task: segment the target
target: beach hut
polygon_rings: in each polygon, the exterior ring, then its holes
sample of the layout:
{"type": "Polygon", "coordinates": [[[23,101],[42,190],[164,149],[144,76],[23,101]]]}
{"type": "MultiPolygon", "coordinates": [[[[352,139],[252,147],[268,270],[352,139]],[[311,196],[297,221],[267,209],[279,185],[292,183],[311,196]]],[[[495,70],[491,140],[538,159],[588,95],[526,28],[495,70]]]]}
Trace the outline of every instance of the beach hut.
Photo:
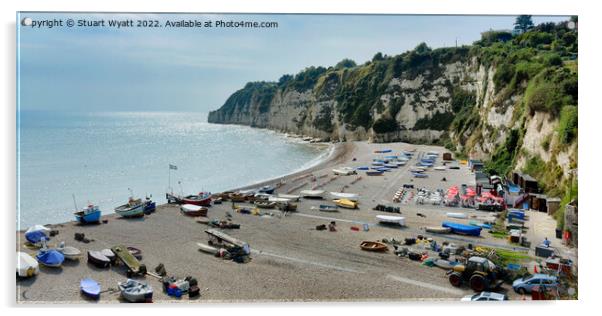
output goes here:
{"type": "Polygon", "coordinates": [[[442,155],[443,160],[449,161],[453,160],[452,154],[449,152],[447,152],[443,154],[443,157],[442,155]]]}

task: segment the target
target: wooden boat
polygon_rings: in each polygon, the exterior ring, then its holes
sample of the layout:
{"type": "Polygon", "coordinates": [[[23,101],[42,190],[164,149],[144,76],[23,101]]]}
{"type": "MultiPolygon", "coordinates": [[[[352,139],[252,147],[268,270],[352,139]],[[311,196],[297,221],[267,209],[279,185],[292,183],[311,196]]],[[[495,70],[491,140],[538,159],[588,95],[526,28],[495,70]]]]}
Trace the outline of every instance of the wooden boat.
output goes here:
{"type": "Polygon", "coordinates": [[[91,204],[87,206],[87,207],[80,211],[74,212],[74,214],[76,221],[81,223],[84,224],[93,223],[97,223],[100,221],[101,213],[99,207],[91,204]]]}
{"type": "Polygon", "coordinates": [[[100,287],[99,283],[94,280],[89,278],[85,278],[80,281],[80,290],[83,295],[89,298],[94,299],[96,300],[100,298],[101,287],[100,287]]]}
{"type": "Polygon", "coordinates": [[[322,204],[320,205],[319,206],[319,211],[326,212],[336,212],[338,211],[338,207],[335,205],[326,205],[322,204]]]}
{"type": "Polygon", "coordinates": [[[181,213],[187,216],[195,217],[200,216],[207,216],[207,211],[209,210],[205,207],[196,205],[188,204],[184,204],[180,206],[180,209],[181,213]]]}
{"type": "Polygon", "coordinates": [[[336,199],[332,201],[337,205],[337,206],[350,209],[355,209],[358,207],[358,203],[354,201],[347,199],[336,199]]]}
{"type": "Polygon", "coordinates": [[[405,226],[405,217],[396,216],[384,215],[376,215],[376,219],[382,224],[392,224],[401,226],[405,226]]]}
{"type": "Polygon", "coordinates": [[[332,170],[335,175],[344,175],[344,176],[356,174],[357,173],[355,169],[351,167],[340,167],[342,168],[338,168],[332,169],[332,170]]]}
{"type": "Polygon", "coordinates": [[[360,245],[361,250],[376,252],[384,252],[388,251],[388,247],[384,244],[379,242],[369,241],[362,241],[360,245]]]}
{"type": "Polygon", "coordinates": [[[87,254],[88,258],[88,262],[97,267],[102,268],[106,268],[110,266],[111,260],[104,255],[99,251],[88,251],[87,254]]]}
{"type": "Polygon", "coordinates": [[[140,217],[144,216],[144,211],[145,203],[143,203],[141,199],[137,199],[129,198],[128,203],[115,208],[115,213],[125,218],[129,218],[140,217]]]}
{"type": "Polygon", "coordinates": [[[451,232],[451,228],[445,227],[435,227],[429,226],[431,227],[425,227],[425,231],[430,233],[443,234],[449,233],[451,232]]]}
{"type": "Polygon", "coordinates": [[[338,199],[346,199],[357,202],[359,198],[359,194],[352,193],[336,192],[330,192],[330,194],[333,198],[338,199]]]}
{"type": "Polygon", "coordinates": [[[370,171],[366,171],[366,175],[369,176],[378,176],[383,175],[384,171],[380,170],[368,170],[370,171]]]}
{"type": "Polygon", "coordinates": [[[123,263],[127,268],[127,276],[130,277],[134,275],[140,275],[144,276],[146,274],[147,270],[146,266],[143,264],[134,256],[130,252],[125,246],[121,245],[117,245],[110,249],[116,256],[119,262],[123,263]]]}
{"type": "Polygon", "coordinates": [[[210,254],[215,255],[216,255],[219,253],[219,249],[215,247],[201,243],[197,243],[198,248],[199,246],[199,251],[210,254]]]}
{"type": "Polygon", "coordinates": [[[74,247],[69,246],[65,246],[65,242],[61,242],[59,246],[58,248],[57,246],[57,251],[61,252],[64,255],[65,259],[72,260],[78,260],[82,257],[82,252],[78,249],[74,247]]]}
{"type": "Polygon", "coordinates": [[[305,198],[311,198],[322,199],[324,195],[325,191],[323,190],[302,190],[301,192],[300,190],[300,195],[305,198]]]}
{"type": "Polygon", "coordinates": [[[22,277],[33,277],[39,273],[39,265],[37,261],[32,257],[28,254],[23,252],[17,252],[17,257],[16,272],[17,276],[22,277]]]}
{"type": "Polygon", "coordinates": [[[200,192],[199,194],[193,195],[182,196],[178,196],[168,193],[166,195],[167,200],[171,203],[180,204],[189,204],[201,206],[211,206],[211,193],[207,192],[200,192]]]}
{"type": "Polygon", "coordinates": [[[299,195],[285,194],[278,194],[278,198],[288,199],[290,201],[298,201],[300,200],[300,196],[299,195]]]}
{"type": "Polygon", "coordinates": [[[275,208],[277,202],[271,201],[255,201],[254,203],[257,207],[267,209],[271,209],[275,208]]]}
{"type": "Polygon", "coordinates": [[[447,211],[446,216],[453,218],[463,219],[467,218],[467,215],[464,213],[448,212],[447,211]]]}
{"type": "Polygon", "coordinates": [[[124,300],[133,303],[152,302],[153,291],[152,287],[146,284],[129,278],[126,282],[119,282],[118,285],[119,289],[124,300]]]}
{"type": "Polygon", "coordinates": [[[64,255],[58,251],[53,249],[41,249],[36,256],[37,261],[41,264],[48,267],[60,267],[64,261],[65,259],[64,255]]]}
{"type": "Polygon", "coordinates": [[[479,236],[482,229],[481,227],[474,226],[451,222],[444,221],[442,224],[443,227],[447,227],[450,228],[453,233],[472,236],[479,236]]]}

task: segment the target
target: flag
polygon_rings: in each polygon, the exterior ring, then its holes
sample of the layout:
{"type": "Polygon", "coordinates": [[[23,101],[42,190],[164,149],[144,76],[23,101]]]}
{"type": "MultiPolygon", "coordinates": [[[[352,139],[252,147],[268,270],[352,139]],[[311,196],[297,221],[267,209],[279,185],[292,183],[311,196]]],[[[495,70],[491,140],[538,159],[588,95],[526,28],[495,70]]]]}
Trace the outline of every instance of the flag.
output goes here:
{"type": "Polygon", "coordinates": [[[172,170],[177,170],[177,166],[175,165],[169,164],[169,169],[172,170]]]}

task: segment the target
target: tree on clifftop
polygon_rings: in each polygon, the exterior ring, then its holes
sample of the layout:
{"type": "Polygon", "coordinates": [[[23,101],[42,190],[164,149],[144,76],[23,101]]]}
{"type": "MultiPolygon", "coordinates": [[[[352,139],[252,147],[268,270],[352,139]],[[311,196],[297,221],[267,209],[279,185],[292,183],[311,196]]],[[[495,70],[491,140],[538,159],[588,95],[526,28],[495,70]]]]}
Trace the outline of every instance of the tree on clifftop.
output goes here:
{"type": "Polygon", "coordinates": [[[514,30],[518,31],[521,33],[523,33],[529,30],[534,27],[534,24],[532,20],[532,16],[530,15],[519,15],[516,19],[515,23],[514,24],[514,30]]]}

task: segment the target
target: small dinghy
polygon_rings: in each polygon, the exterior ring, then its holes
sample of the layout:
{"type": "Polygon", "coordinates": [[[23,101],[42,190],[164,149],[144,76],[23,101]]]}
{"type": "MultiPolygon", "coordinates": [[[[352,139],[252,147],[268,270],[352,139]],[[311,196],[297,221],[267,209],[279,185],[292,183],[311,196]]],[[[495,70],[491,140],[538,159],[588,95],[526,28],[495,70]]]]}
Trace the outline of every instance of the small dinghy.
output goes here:
{"type": "Polygon", "coordinates": [[[61,242],[56,250],[60,252],[64,255],[65,259],[72,260],[78,260],[82,257],[82,252],[78,249],[74,247],[70,246],[65,246],[65,242],[61,242]]]}
{"type": "Polygon", "coordinates": [[[319,211],[324,212],[336,212],[338,211],[338,207],[334,205],[325,205],[323,204],[319,206],[319,211]]]}
{"type": "Polygon", "coordinates": [[[201,243],[197,243],[198,248],[199,246],[199,251],[210,254],[215,255],[217,255],[219,251],[219,249],[212,246],[201,243]]]}
{"type": "Polygon", "coordinates": [[[445,269],[450,269],[454,266],[450,261],[442,259],[438,259],[433,261],[433,264],[438,267],[445,269]]]}
{"type": "Polygon", "coordinates": [[[207,214],[208,208],[201,206],[190,204],[184,204],[180,206],[180,209],[181,213],[187,216],[195,217],[202,216],[207,216],[207,214]]]}
{"type": "Polygon", "coordinates": [[[373,171],[366,171],[366,175],[369,176],[378,176],[383,175],[384,171],[380,170],[377,170],[373,171]]]}
{"type": "Polygon", "coordinates": [[[382,224],[388,225],[395,224],[393,225],[405,226],[405,217],[396,216],[384,215],[376,215],[376,219],[382,224]]]}
{"type": "Polygon", "coordinates": [[[446,216],[453,218],[463,219],[467,218],[467,215],[464,213],[459,213],[449,212],[445,214],[448,215],[446,216]]]}
{"type": "Polygon", "coordinates": [[[416,178],[427,178],[428,176],[428,175],[424,173],[412,172],[412,175],[416,178]]]}
{"type": "Polygon", "coordinates": [[[80,290],[83,295],[91,299],[98,300],[100,297],[101,288],[99,284],[99,283],[94,280],[89,278],[85,278],[80,281],[80,290]]]}
{"type": "Polygon", "coordinates": [[[300,197],[299,195],[285,194],[278,194],[278,198],[281,198],[286,199],[290,201],[299,201],[300,197]]]}
{"type": "Polygon", "coordinates": [[[434,170],[441,171],[445,171],[446,169],[446,167],[444,166],[438,166],[434,167],[434,170]]]}
{"type": "Polygon", "coordinates": [[[36,256],[36,258],[38,262],[45,266],[50,267],[60,267],[64,261],[65,259],[64,255],[58,251],[53,249],[41,249],[36,256]]]}
{"type": "Polygon", "coordinates": [[[365,241],[361,242],[360,247],[362,250],[376,252],[384,252],[388,251],[388,247],[384,244],[379,242],[369,241],[365,241]]]}
{"type": "Polygon", "coordinates": [[[40,230],[36,231],[33,231],[25,233],[25,239],[30,243],[35,246],[40,247],[42,246],[42,242],[45,241],[49,240],[48,236],[46,235],[44,231],[40,230]]]}
{"type": "Polygon", "coordinates": [[[351,209],[355,209],[358,207],[358,203],[349,199],[336,199],[332,201],[338,206],[344,208],[351,209]]]}
{"type": "Polygon", "coordinates": [[[103,249],[99,252],[103,255],[110,260],[110,263],[113,264],[115,263],[116,257],[115,253],[110,249],[103,249]]]}
{"type": "Polygon", "coordinates": [[[451,232],[451,228],[445,227],[425,227],[425,231],[430,233],[443,234],[449,233],[451,232]]]}
{"type": "Polygon", "coordinates": [[[325,191],[323,190],[302,190],[301,192],[300,190],[300,195],[305,198],[311,198],[318,199],[322,199],[324,195],[325,191]]]}
{"type": "Polygon", "coordinates": [[[31,277],[37,275],[39,272],[39,265],[37,261],[32,257],[28,254],[23,252],[17,252],[17,261],[16,270],[17,276],[25,278],[26,277],[31,277]]]}
{"type": "Polygon", "coordinates": [[[258,191],[259,193],[272,194],[274,193],[275,189],[274,187],[267,185],[269,186],[264,186],[259,189],[258,191]]]}
{"type": "Polygon", "coordinates": [[[110,266],[111,260],[104,255],[99,251],[88,251],[87,256],[88,254],[88,262],[99,268],[106,268],[110,266]]]}
{"type": "Polygon", "coordinates": [[[275,208],[277,202],[273,201],[255,201],[254,203],[258,208],[271,209],[275,208]]]}
{"type": "Polygon", "coordinates": [[[133,303],[137,303],[152,302],[153,291],[152,287],[146,284],[129,278],[126,282],[119,282],[118,286],[121,292],[121,296],[127,301],[133,303]]]}

